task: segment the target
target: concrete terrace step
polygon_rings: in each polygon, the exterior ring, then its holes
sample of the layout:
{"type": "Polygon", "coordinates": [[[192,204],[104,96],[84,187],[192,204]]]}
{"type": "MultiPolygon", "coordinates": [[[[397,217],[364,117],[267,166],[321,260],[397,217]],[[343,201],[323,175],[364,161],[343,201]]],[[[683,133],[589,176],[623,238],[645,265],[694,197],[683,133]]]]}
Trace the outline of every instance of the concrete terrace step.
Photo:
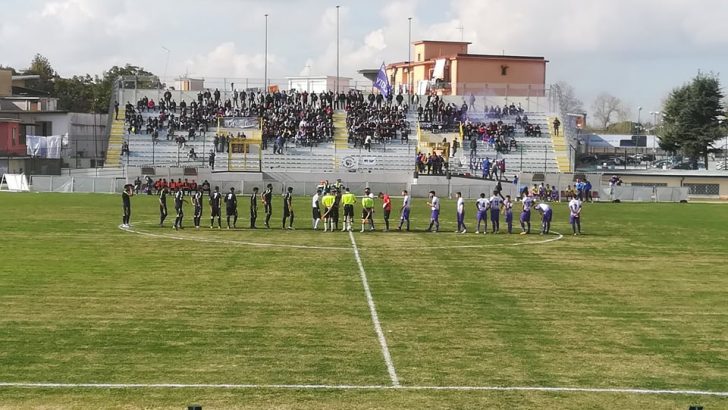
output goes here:
{"type": "Polygon", "coordinates": [[[123,142],[124,124],[123,118],[125,117],[125,110],[121,110],[119,117],[122,119],[112,121],[109,133],[109,138],[104,165],[105,168],[118,168],[121,164],[120,160],[121,146],[123,142]]]}

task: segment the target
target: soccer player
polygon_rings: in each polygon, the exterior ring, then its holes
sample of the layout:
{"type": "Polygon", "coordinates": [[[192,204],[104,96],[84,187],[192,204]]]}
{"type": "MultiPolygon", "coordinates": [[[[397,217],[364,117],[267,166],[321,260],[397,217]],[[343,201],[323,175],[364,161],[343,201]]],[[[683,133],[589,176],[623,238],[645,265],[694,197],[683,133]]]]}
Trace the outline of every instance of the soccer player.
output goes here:
{"type": "Polygon", "coordinates": [[[534,207],[541,213],[542,217],[542,224],[541,235],[549,233],[552,216],[552,211],[551,207],[547,204],[543,202],[541,202],[534,207]]]}
{"type": "Polygon", "coordinates": [[[374,201],[369,195],[365,195],[362,199],[362,204],[363,208],[362,211],[361,228],[361,232],[364,232],[365,228],[365,224],[368,222],[370,226],[370,231],[374,231],[373,217],[373,213],[374,201]]]}
{"type": "Polygon", "coordinates": [[[434,232],[439,232],[439,222],[440,202],[439,198],[436,196],[436,192],[434,190],[429,192],[429,200],[426,204],[431,207],[431,218],[429,226],[426,232],[432,232],[433,224],[435,228],[434,232]]]}
{"type": "Polygon", "coordinates": [[[250,229],[257,229],[256,225],[258,204],[257,206],[258,192],[259,191],[258,187],[254,187],[251,195],[250,196],[250,229]]]}
{"type": "Polygon", "coordinates": [[[166,218],[168,214],[167,207],[167,199],[168,187],[162,187],[159,194],[160,219],[159,227],[163,227],[163,223],[166,218]]]}
{"type": "Polygon", "coordinates": [[[503,198],[499,195],[497,190],[493,191],[493,195],[490,199],[490,214],[492,228],[492,232],[495,234],[499,233],[499,228],[500,214],[502,206],[502,202],[503,198]]]}
{"type": "Polygon", "coordinates": [[[321,219],[321,215],[320,211],[319,202],[322,191],[318,189],[312,198],[312,220],[313,230],[317,230],[318,225],[321,219]]]}
{"type": "Polygon", "coordinates": [[[582,203],[576,198],[572,198],[569,203],[568,206],[570,213],[570,222],[573,231],[573,235],[581,235],[581,228],[580,219],[582,207],[582,203]]]}
{"type": "Polygon", "coordinates": [[[371,214],[369,218],[369,221],[371,226],[371,230],[374,230],[374,210],[373,206],[374,202],[374,195],[371,191],[369,187],[365,187],[364,194],[365,196],[370,198],[371,200],[372,198],[372,207],[371,214]]]}
{"type": "Polygon", "coordinates": [[[202,213],[202,194],[201,190],[195,189],[194,188],[192,196],[192,202],[194,206],[194,213],[193,218],[195,229],[199,230],[202,213]]]}
{"type": "MultiPolygon", "coordinates": [[[[334,202],[331,210],[330,217],[334,227],[334,229],[338,230],[338,226],[340,214],[340,211],[342,203],[343,187],[340,189],[332,187],[332,195],[334,195],[334,202]]],[[[353,210],[352,212],[352,221],[353,219],[353,210]]]]}
{"type": "Polygon", "coordinates": [[[262,196],[262,200],[264,205],[264,211],[266,215],[265,222],[265,227],[269,229],[270,227],[269,223],[272,215],[272,191],[273,189],[272,184],[267,184],[266,188],[263,192],[262,196]]]}
{"type": "Polygon", "coordinates": [[[233,218],[232,229],[236,229],[236,224],[238,216],[237,207],[237,199],[234,187],[231,187],[229,193],[225,196],[224,201],[226,205],[227,228],[231,230],[231,222],[230,224],[231,217],[233,218]]]}
{"type": "Polygon", "coordinates": [[[391,212],[391,199],[389,195],[385,193],[379,192],[378,197],[382,200],[383,214],[385,225],[385,232],[389,232],[389,220],[391,212]]]}
{"type": "Polygon", "coordinates": [[[352,194],[347,186],[344,193],[341,198],[341,202],[343,203],[344,207],[344,220],[343,227],[342,231],[351,231],[352,229],[354,214],[354,205],[357,202],[356,197],[353,193],[352,194]]]}
{"type": "Polygon", "coordinates": [[[522,202],[522,211],[520,215],[520,222],[522,230],[521,235],[529,234],[531,227],[530,219],[531,213],[531,207],[533,206],[534,200],[532,196],[527,192],[526,192],[522,202]]]}
{"type": "Polygon", "coordinates": [[[294,213],[292,203],[292,197],[293,187],[288,186],[286,194],[285,192],[284,197],[282,227],[284,229],[292,230],[294,229],[293,225],[294,221],[294,213]],[[290,216],[289,225],[286,229],[286,221],[290,216]]]}
{"type": "Polygon", "coordinates": [[[215,186],[214,191],[210,195],[209,201],[211,208],[210,229],[213,229],[214,225],[215,218],[217,217],[218,229],[221,229],[221,204],[222,196],[219,190],[219,186],[215,186]]]}
{"type": "Polygon", "coordinates": [[[505,199],[503,202],[503,212],[505,216],[505,220],[507,224],[508,233],[510,234],[512,233],[513,219],[513,209],[512,211],[513,206],[510,195],[506,195],[505,199]]]}
{"type": "Polygon", "coordinates": [[[466,233],[467,231],[466,227],[464,223],[465,211],[465,206],[464,199],[461,192],[456,192],[456,197],[457,201],[456,205],[457,227],[456,233],[466,233]]]}
{"type": "Polygon", "coordinates": [[[481,221],[484,225],[483,234],[487,234],[488,229],[487,224],[487,212],[490,207],[490,203],[488,197],[487,199],[485,193],[481,193],[480,198],[476,201],[477,217],[477,223],[476,234],[480,234],[481,221]]]}
{"type": "MultiPolygon", "coordinates": [[[[331,214],[335,199],[334,195],[327,189],[321,201],[324,207],[324,212],[323,216],[324,224],[324,232],[328,231],[333,232],[334,230],[333,218],[332,218],[331,214]]],[[[345,214],[346,212],[346,205],[345,207],[345,214]]],[[[344,225],[346,228],[346,221],[344,225]]]]}
{"type": "Polygon", "coordinates": [[[399,231],[401,231],[403,223],[406,221],[406,230],[409,231],[410,229],[410,197],[407,190],[403,190],[402,193],[403,198],[403,202],[400,211],[400,222],[398,228],[399,231]]]}
{"type": "Polygon", "coordinates": [[[122,193],[123,216],[122,219],[122,227],[127,228],[130,226],[131,208],[130,197],[134,195],[134,186],[131,184],[126,184],[122,193]]]}
{"type": "Polygon", "coordinates": [[[183,203],[187,201],[184,198],[184,191],[182,186],[178,185],[174,196],[174,204],[176,213],[176,217],[174,225],[175,230],[183,229],[182,224],[184,214],[183,211],[183,203]]]}

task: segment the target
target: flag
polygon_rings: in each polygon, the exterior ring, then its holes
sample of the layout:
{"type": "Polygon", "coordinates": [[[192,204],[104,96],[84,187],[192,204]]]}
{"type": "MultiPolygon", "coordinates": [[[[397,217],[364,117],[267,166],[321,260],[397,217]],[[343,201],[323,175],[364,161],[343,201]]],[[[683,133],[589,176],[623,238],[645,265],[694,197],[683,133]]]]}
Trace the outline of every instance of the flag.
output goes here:
{"type": "Polygon", "coordinates": [[[391,91],[391,87],[386,73],[385,66],[384,62],[383,62],[377,75],[377,77],[374,83],[374,87],[378,89],[382,95],[386,98],[391,91]]]}

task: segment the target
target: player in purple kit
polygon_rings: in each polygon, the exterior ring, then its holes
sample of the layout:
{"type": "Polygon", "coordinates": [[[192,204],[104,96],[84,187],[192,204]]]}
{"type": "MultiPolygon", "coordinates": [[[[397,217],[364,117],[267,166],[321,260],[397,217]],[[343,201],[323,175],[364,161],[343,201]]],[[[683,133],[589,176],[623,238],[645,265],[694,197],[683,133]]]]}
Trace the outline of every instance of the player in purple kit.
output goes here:
{"type": "Polygon", "coordinates": [[[521,235],[529,234],[531,227],[530,219],[531,213],[531,208],[533,205],[534,201],[533,197],[526,192],[522,202],[522,211],[520,215],[520,222],[522,230],[521,235]]]}
{"type": "Polygon", "coordinates": [[[502,200],[503,198],[499,195],[499,191],[495,190],[492,197],[490,199],[490,207],[492,231],[495,234],[499,233],[499,225],[500,215],[502,204],[502,200]]]}
{"type": "Polygon", "coordinates": [[[410,229],[410,197],[407,190],[402,190],[403,201],[402,206],[400,210],[400,221],[398,229],[400,232],[403,224],[406,220],[406,230],[409,231],[410,229]]]}
{"type": "Polygon", "coordinates": [[[456,206],[457,224],[457,228],[456,233],[466,233],[467,229],[464,222],[465,214],[465,206],[464,199],[461,192],[457,192],[456,195],[457,202],[456,206]]]}
{"type": "Polygon", "coordinates": [[[488,199],[486,198],[484,193],[480,193],[480,198],[476,201],[477,217],[477,223],[476,234],[480,234],[481,221],[484,225],[483,234],[486,234],[488,229],[487,226],[487,210],[489,209],[490,203],[488,199]]]}
{"type": "Polygon", "coordinates": [[[435,228],[435,232],[439,232],[439,223],[440,201],[436,195],[435,191],[429,191],[429,202],[426,204],[431,207],[431,219],[429,227],[426,232],[432,232],[433,224],[435,228]]]}
{"type": "Polygon", "coordinates": [[[534,207],[542,214],[542,228],[540,233],[541,235],[545,234],[549,234],[551,221],[552,217],[552,209],[548,204],[544,203],[539,203],[534,207]]]}
{"type": "Polygon", "coordinates": [[[575,236],[581,234],[580,216],[582,208],[582,203],[577,198],[573,198],[569,203],[568,206],[570,213],[570,218],[569,220],[572,227],[573,233],[575,236]]]}
{"type": "Polygon", "coordinates": [[[505,220],[507,224],[508,233],[510,234],[512,233],[513,219],[513,213],[512,208],[513,206],[510,195],[506,195],[505,199],[503,203],[503,212],[505,216],[505,220]]]}

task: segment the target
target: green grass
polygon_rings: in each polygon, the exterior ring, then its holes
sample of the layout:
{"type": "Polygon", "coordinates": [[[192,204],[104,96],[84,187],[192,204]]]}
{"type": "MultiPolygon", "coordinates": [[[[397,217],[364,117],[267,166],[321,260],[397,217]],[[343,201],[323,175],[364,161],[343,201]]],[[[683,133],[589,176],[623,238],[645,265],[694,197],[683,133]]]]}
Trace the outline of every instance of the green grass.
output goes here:
{"type": "MultiPolygon", "coordinates": [[[[185,221],[188,229],[178,232],[158,227],[155,197],[134,196],[132,222],[143,235],[119,230],[121,208],[119,195],[33,194],[1,194],[0,199],[0,237],[4,238],[0,273],[0,382],[112,383],[307,384],[387,385],[391,384],[374,329],[348,235],[310,231],[309,198],[296,198],[297,230],[191,230],[191,209],[185,221]],[[253,245],[245,243],[322,246],[328,250],[253,245]]],[[[545,386],[728,391],[728,267],[726,263],[728,207],[720,204],[595,204],[584,207],[584,235],[543,244],[541,235],[455,235],[454,201],[443,201],[442,232],[438,234],[423,233],[429,216],[423,199],[414,202],[413,233],[354,233],[397,373],[403,386],[545,386]]],[[[482,408],[486,407],[571,408],[683,408],[698,403],[710,408],[728,408],[728,398],[681,395],[644,395],[605,393],[490,392],[481,391],[218,389],[49,389],[0,387],[0,407],[179,408],[196,401],[206,408],[250,407],[305,408],[482,408]]],[[[557,204],[552,231],[569,233],[566,206],[557,204]]],[[[247,226],[247,200],[242,199],[238,226],[247,226]]],[[[276,198],[273,223],[280,226],[281,202],[276,198]]],[[[471,203],[467,221],[472,232],[474,216],[471,203]]]]}

